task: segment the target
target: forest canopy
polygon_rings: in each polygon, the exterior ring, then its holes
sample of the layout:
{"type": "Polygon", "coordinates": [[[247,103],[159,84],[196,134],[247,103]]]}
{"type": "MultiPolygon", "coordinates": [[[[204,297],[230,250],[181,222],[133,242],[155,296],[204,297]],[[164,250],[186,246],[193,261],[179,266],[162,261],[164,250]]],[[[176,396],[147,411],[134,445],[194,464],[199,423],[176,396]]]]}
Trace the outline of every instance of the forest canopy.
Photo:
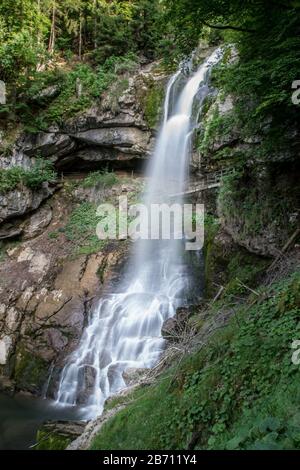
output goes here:
{"type": "Polygon", "coordinates": [[[221,78],[222,86],[228,93],[233,92],[240,97],[240,120],[255,125],[271,113],[275,122],[277,136],[282,134],[282,126],[288,127],[298,119],[298,110],[291,102],[291,87],[300,69],[300,2],[296,0],[248,0],[241,2],[236,0],[36,0],[2,0],[0,7],[0,79],[5,81],[13,107],[16,101],[16,95],[22,94],[23,100],[20,111],[22,115],[26,101],[38,87],[31,85],[38,83],[45,86],[55,82],[65,83],[64,88],[73,85],[77,75],[86,80],[90,87],[101,92],[112,79],[113,64],[137,57],[150,60],[163,58],[168,65],[173,67],[196,47],[201,39],[212,45],[223,43],[235,44],[239,55],[239,62],[222,70],[221,78]],[[61,80],[62,62],[68,66],[63,69],[72,69],[72,74],[61,80]],[[251,121],[249,117],[249,102],[252,106],[251,121]],[[60,73],[52,73],[55,66],[60,73]],[[81,68],[80,63],[88,64],[81,68]]]}

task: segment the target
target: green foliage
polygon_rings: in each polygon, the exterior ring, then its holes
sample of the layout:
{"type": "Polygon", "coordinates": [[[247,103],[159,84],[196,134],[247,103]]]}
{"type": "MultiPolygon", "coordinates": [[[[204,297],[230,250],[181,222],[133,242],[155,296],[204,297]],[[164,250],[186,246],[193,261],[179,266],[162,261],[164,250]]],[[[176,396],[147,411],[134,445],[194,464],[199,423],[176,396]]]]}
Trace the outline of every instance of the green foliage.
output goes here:
{"type": "Polygon", "coordinates": [[[74,209],[66,226],[65,233],[67,238],[73,242],[75,247],[75,254],[89,254],[100,251],[105,246],[106,242],[105,240],[100,240],[97,236],[96,231],[97,223],[101,220],[96,213],[96,207],[93,203],[84,202],[74,209]]]}
{"type": "Polygon", "coordinates": [[[96,171],[91,173],[84,179],[82,183],[82,187],[86,188],[90,188],[94,187],[106,189],[112,186],[118,182],[118,179],[115,173],[107,170],[103,170],[105,171],[96,171]]]}
{"type": "MultiPolygon", "coordinates": [[[[33,0],[2,0],[0,7],[0,79],[5,81],[8,94],[7,103],[1,110],[13,120],[20,119],[25,125],[25,130],[33,132],[46,128],[53,123],[60,124],[66,119],[89,106],[112,84],[116,82],[119,75],[132,73],[137,67],[137,57],[141,54],[150,58],[154,57],[163,31],[161,19],[162,15],[162,8],[160,0],[126,0],[122,3],[118,0],[44,0],[40,2],[33,0]],[[57,89],[51,97],[42,94],[43,88],[56,85],[57,89]],[[76,96],[75,85],[77,80],[81,81],[83,92],[80,97],[76,96]]],[[[117,95],[124,90],[125,81],[123,77],[112,92],[117,95]]]]}
{"type": "Polygon", "coordinates": [[[128,0],[123,2],[113,1],[102,1],[98,6],[96,13],[96,19],[97,23],[95,39],[98,47],[94,50],[94,57],[101,62],[111,55],[120,55],[125,54],[129,51],[143,51],[147,57],[153,57],[156,51],[159,40],[163,33],[161,20],[162,14],[160,2],[156,0],[136,0],[130,1],[128,0]]]}
{"type": "MultiPolygon", "coordinates": [[[[299,419],[298,414],[291,420],[299,404],[300,395],[297,387],[300,376],[299,366],[293,365],[291,359],[291,343],[300,333],[299,319],[300,313],[300,274],[296,273],[285,280],[271,286],[254,304],[239,308],[230,322],[224,329],[214,334],[206,348],[185,358],[177,368],[169,370],[155,385],[140,389],[127,399],[132,402],[105,424],[92,443],[91,449],[187,449],[192,437],[197,436],[197,447],[202,449],[299,448],[299,419]]],[[[222,307],[226,309],[226,302],[222,307]]]]}
{"type": "Polygon", "coordinates": [[[55,231],[51,232],[48,233],[48,238],[51,239],[57,239],[59,237],[59,233],[55,231]]]}
{"type": "Polygon", "coordinates": [[[13,167],[11,168],[6,170],[2,169],[0,171],[0,192],[3,193],[7,192],[14,189],[18,186],[17,185],[21,183],[23,174],[24,174],[24,170],[20,167],[13,167]]]}
{"type": "Polygon", "coordinates": [[[49,161],[41,159],[37,159],[35,164],[28,170],[21,167],[15,166],[8,169],[0,169],[0,193],[5,193],[14,189],[20,185],[24,185],[32,189],[36,189],[41,186],[45,182],[52,182],[56,179],[56,174],[53,169],[53,164],[49,161]]]}
{"type": "Polygon", "coordinates": [[[60,434],[56,432],[43,430],[39,430],[37,434],[37,445],[33,448],[36,450],[65,450],[70,443],[72,439],[69,437],[60,434]]]}
{"type": "Polygon", "coordinates": [[[6,81],[8,86],[15,87],[24,81],[25,77],[28,77],[35,69],[41,57],[45,54],[45,50],[42,44],[37,41],[33,31],[38,34],[42,25],[40,22],[41,18],[39,16],[36,3],[31,0],[2,0],[0,7],[0,79],[6,81]]]}
{"type": "Polygon", "coordinates": [[[210,24],[209,30],[219,32],[223,41],[236,45],[239,55],[238,60],[228,62],[228,55],[214,71],[215,84],[236,98],[236,120],[242,133],[251,136],[258,134],[262,136],[264,142],[259,152],[267,158],[275,148],[283,151],[290,142],[290,130],[299,128],[299,113],[296,105],[292,105],[292,82],[297,79],[300,62],[299,32],[300,18],[300,9],[296,2],[272,2],[272,7],[267,0],[246,2],[215,0],[208,2],[199,2],[195,0],[175,0],[166,2],[168,19],[178,33],[173,38],[184,53],[195,47],[201,35],[210,24]],[[222,27],[214,30],[214,26],[222,27]]]}
{"type": "Polygon", "coordinates": [[[227,269],[228,282],[223,295],[228,296],[244,295],[249,293],[248,288],[255,288],[261,275],[267,267],[269,263],[269,261],[260,257],[251,254],[245,250],[240,249],[231,258],[228,264],[227,269]]]}
{"type": "Polygon", "coordinates": [[[142,103],[144,111],[145,118],[150,128],[155,128],[161,115],[164,93],[164,87],[154,82],[150,87],[147,92],[146,96],[142,99],[142,103]]]}
{"type": "Polygon", "coordinates": [[[293,186],[288,186],[277,177],[270,172],[261,173],[258,180],[256,170],[252,171],[249,169],[243,168],[223,177],[223,181],[219,192],[218,201],[219,206],[225,219],[239,227],[239,236],[244,239],[250,236],[255,236],[269,232],[277,235],[279,244],[284,244],[288,236],[296,227],[296,221],[290,220],[290,215],[294,212],[298,195],[293,186]]]}
{"type": "Polygon", "coordinates": [[[65,71],[57,69],[35,74],[32,79],[28,81],[24,90],[24,100],[22,108],[18,110],[20,118],[24,123],[26,130],[34,132],[38,130],[45,130],[52,124],[62,124],[67,119],[72,117],[81,111],[89,107],[114,83],[114,88],[118,94],[124,92],[124,86],[127,82],[125,77],[117,74],[126,74],[135,67],[137,58],[134,54],[130,53],[122,57],[111,56],[104,64],[95,69],[87,64],[77,64],[71,71],[65,71]],[[51,98],[43,98],[42,90],[50,86],[56,87],[55,95],[51,98]],[[76,83],[80,82],[82,88],[82,92],[79,97],[76,92],[76,83]]]}
{"type": "MultiPolygon", "coordinates": [[[[204,122],[201,128],[200,134],[198,138],[199,145],[198,146],[200,153],[207,154],[212,148],[214,143],[219,141],[226,143],[233,133],[233,130],[236,126],[236,118],[235,114],[230,112],[220,115],[217,107],[215,107],[211,113],[204,122]]],[[[220,158],[219,154],[213,158],[220,158]]],[[[224,163],[226,164],[226,160],[224,163]]]]}
{"type": "Polygon", "coordinates": [[[37,64],[41,51],[34,42],[34,40],[28,31],[23,31],[16,33],[9,39],[0,45],[0,59],[1,79],[5,81],[15,83],[19,80],[22,84],[25,78],[25,73],[28,77],[29,72],[34,70],[37,64]]]}

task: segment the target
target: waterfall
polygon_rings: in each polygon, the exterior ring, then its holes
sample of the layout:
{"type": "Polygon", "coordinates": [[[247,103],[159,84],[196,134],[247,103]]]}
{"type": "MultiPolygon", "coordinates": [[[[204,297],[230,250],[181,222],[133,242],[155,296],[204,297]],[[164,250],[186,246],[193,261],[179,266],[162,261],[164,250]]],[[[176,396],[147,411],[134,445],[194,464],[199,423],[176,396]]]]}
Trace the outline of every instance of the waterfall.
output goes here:
{"type": "MultiPolygon", "coordinates": [[[[191,275],[185,258],[182,240],[157,240],[136,241],[131,261],[116,292],[107,295],[99,301],[83,334],[79,346],[71,355],[61,374],[56,403],[64,405],[83,406],[88,417],[93,417],[101,414],[105,400],[125,387],[124,372],[130,368],[151,368],[157,363],[164,347],[165,342],[161,335],[162,324],[176,313],[176,308],[187,303],[191,281],[191,275]]],[[[191,137],[193,128],[197,124],[193,120],[193,105],[195,97],[199,93],[199,99],[203,100],[208,92],[207,83],[210,69],[219,59],[221,50],[217,49],[187,81],[185,85],[175,98],[174,104],[170,103],[173,88],[181,73],[180,69],[170,80],[167,87],[164,108],[164,116],[155,151],[148,165],[147,175],[149,178],[143,203],[148,206],[153,202],[163,202],[167,195],[184,191],[187,179],[191,137]]],[[[180,195],[175,202],[181,203],[180,195]]]]}

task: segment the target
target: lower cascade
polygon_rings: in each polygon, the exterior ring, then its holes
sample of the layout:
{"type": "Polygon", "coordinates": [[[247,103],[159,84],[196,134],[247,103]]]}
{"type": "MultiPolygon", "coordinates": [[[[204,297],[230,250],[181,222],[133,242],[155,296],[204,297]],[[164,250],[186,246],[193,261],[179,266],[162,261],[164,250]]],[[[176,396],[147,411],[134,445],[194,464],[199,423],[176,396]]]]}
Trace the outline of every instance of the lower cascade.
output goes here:
{"type": "MultiPolygon", "coordinates": [[[[192,279],[182,240],[142,240],[135,242],[135,249],[122,282],[118,286],[117,292],[105,295],[92,313],[88,324],[84,331],[79,346],[70,356],[62,371],[56,398],[56,404],[71,406],[79,405],[84,407],[85,416],[94,417],[101,414],[106,399],[126,387],[124,372],[130,368],[151,368],[157,363],[163,350],[165,341],[161,334],[162,325],[169,318],[175,315],[177,308],[184,305],[188,302],[192,279]]],[[[183,88],[176,85],[183,75],[179,70],[169,81],[167,88],[164,109],[165,113],[155,151],[148,165],[146,190],[143,203],[147,206],[154,202],[167,202],[167,195],[178,193],[175,203],[181,203],[188,175],[188,166],[192,133],[196,120],[193,116],[193,105],[196,95],[201,103],[209,92],[208,83],[210,69],[220,58],[221,52],[218,48],[188,80],[183,88]]]]}

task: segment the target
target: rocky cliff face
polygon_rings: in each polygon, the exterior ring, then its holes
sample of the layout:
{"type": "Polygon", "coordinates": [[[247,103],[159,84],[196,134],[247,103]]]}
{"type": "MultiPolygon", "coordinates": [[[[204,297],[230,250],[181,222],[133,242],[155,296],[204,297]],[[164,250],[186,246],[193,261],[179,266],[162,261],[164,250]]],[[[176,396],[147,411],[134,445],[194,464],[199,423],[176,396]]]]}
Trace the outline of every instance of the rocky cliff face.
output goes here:
{"type": "MultiPolygon", "coordinates": [[[[92,204],[114,200],[119,194],[131,196],[140,190],[140,179],[133,179],[128,185],[128,177],[118,179],[111,190],[97,185],[84,189],[76,179],[60,179],[52,184],[45,182],[37,190],[21,185],[0,195],[0,238],[1,242],[0,287],[0,388],[8,390],[23,390],[40,395],[52,370],[53,388],[63,359],[77,344],[90,311],[102,291],[117,273],[127,256],[128,244],[124,242],[111,243],[85,254],[75,253],[74,241],[66,236],[65,229],[72,212],[83,203],[92,204]]],[[[87,110],[58,128],[54,127],[36,134],[20,134],[9,152],[0,156],[0,168],[6,169],[19,166],[25,169],[31,168],[37,156],[52,161],[58,173],[74,173],[103,169],[108,166],[113,169],[136,169],[148,156],[154,142],[155,127],[161,111],[164,86],[167,77],[153,63],[142,67],[129,81],[128,88],[117,98],[112,96],[113,90],[108,90],[100,104],[87,110]]]]}
{"type": "MultiPolygon", "coordinates": [[[[139,168],[152,150],[154,143],[155,127],[161,115],[163,99],[163,91],[167,77],[158,67],[157,62],[142,67],[134,76],[130,78],[128,88],[117,98],[112,95],[113,90],[109,89],[103,97],[99,106],[95,106],[81,113],[76,117],[66,122],[60,127],[52,127],[45,131],[34,134],[27,133],[19,135],[9,153],[0,154],[0,169],[14,168],[16,165],[28,170],[32,166],[37,156],[52,161],[59,172],[68,173],[82,170],[86,171],[109,167],[115,169],[134,169],[139,168]]],[[[7,226],[2,226],[5,221],[24,215],[37,209],[43,201],[53,194],[55,188],[46,183],[37,191],[32,191],[26,187],[22,187],[0,196],[0,232],[4,238],[17,235],[11,227],[11,223],[7,226]]]]}
{"type": "Polygon", "coordinates": [[[91,308],[97,301],[102,292],[118,273],[127,256],[128,243],[124,241],[109,242],[102,250],[83,255],[74,252],[74,240],[70,240],[65,233],[66,222],[73,210],[85,200],[102,200],[107,197],[111,202],[113,195],[131,193],[135,190],[134,183],[129,185],[117,184],[104,195],[103,190],[74,188],[66,181],[51,198],[29,217],[21,221],[20,225],[15,227],[21,235],[15,241],[5,245],[2,249],[2,260],[0,266],[0,387],[11,390],[23,390],[38,394],[42,393],[48,376],[52,369],[54,388],[61,364],[66,355],[74,349],[80,337],[91,308]]]}
{"type": "Polygon", "coordinates": [[[80,113],[77,117],[65,122],[61,127],[53,126],[46,131],[35,134],[22,134],[16,141],[9,156],[0,158],[0,168],[6,168],[16,165],[29,166],[32,158],[38,155],[54,162],[56,166],[62,170],[84,167],[88,168],[90,162],[105,166],[111,162],[116,166],[124,168],[126,164],[130,167],[134,167],[137,160],[147,158],[152,147],[154,129],[160,114],[162,102],[162,93],[167,77],[158,67],[157,62],[142,67],[135,75],[128,80],[128,88],[119,96],[115,97],[112,89],[108,90],[102,98],[100,104],[80,113]]]}
{"type": "Polygon", "coordinates": [[[296,135],[293,130],[287,137],[291,142],[284,151],[276,148],[275,143],[272,151],[266,152],[264,148],[264,128],[258,130],[257,134],[249,136],[241,131],[236,118],[238,103],[236,97],[227,95],[221,89],[214,90],[204,106],[202,117],[196,140],[192,163],[193,170],[202,176],[220,171],[224,172],[220,189],[209,191],[201,195],[201,199],[218,217],[224,230],[229,234],[237,245],[246,248],[249,252],[267,257],[276,257],[286,242],[296,229],[299,222],[299,169],[298,150],[292,142],[296,135]]]}

